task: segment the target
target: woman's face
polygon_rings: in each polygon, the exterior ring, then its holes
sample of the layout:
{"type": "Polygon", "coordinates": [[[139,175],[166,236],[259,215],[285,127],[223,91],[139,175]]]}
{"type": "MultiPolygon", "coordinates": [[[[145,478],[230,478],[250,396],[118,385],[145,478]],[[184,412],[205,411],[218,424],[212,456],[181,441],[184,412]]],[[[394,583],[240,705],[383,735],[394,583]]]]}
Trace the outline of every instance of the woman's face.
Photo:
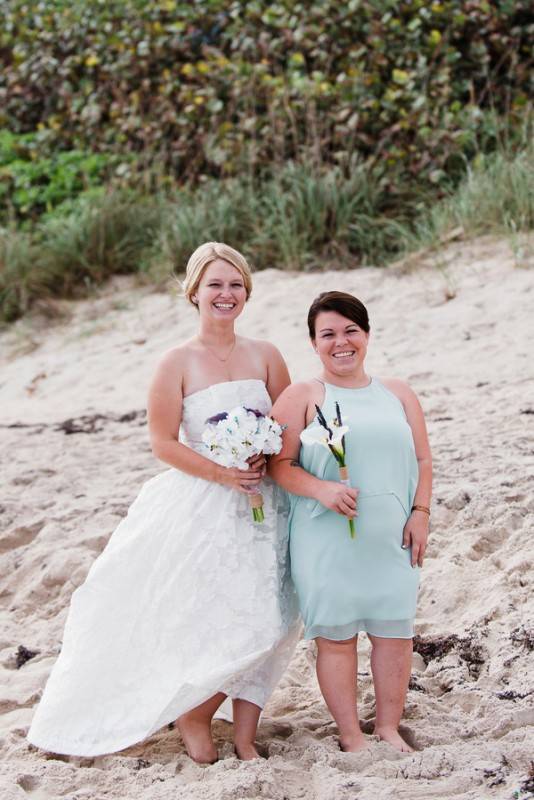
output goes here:
{"type": "Polygon", "coordinates": [[[362,368],[367,351],[369,333],[360,328],[356,323],[334,311],[322,311],[317,316],[315,323],[315,337],[313,344],[326,370],[340,376],[356,374],[362,368]]]}
{"type": "Polygon", "coordinates": [[[247,294],[243,278],[238,269],[223,259],[217,259],[209,264],[202,275],[199,285],[192,299],[195,300],[201,315],[216,320],[233,320],[241,313],[247,298],[247,294]]]}

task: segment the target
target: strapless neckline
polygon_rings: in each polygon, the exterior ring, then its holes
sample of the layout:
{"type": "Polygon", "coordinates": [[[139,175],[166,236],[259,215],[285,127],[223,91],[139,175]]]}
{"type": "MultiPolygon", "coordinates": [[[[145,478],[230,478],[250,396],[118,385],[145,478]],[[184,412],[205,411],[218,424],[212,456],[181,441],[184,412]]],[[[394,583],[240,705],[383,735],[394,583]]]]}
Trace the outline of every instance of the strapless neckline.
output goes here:
{"type": "Polygon", "coordinates": [[[210,390],[212,390],[217,387],[230,384],[247,383],[260,383],[266,389],[265,381],[261,379],[252,378],[250,379],[240,379],[217,382],[201,389],[195,391],[183,397],[183,403],[190,399],[210,390]]]}

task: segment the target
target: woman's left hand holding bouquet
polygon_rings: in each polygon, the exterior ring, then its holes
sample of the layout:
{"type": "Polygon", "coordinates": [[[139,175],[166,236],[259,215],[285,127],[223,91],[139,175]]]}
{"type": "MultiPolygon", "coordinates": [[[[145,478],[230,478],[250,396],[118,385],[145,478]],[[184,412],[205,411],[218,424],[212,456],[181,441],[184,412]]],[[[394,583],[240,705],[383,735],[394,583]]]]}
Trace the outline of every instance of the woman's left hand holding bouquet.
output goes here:
{"type": "Polygon", "coordinates": [[[220,465],[216,465],[217,469],[217,473],[216,482],[246,494],[254,494],[256,491],[265,473],[265,458],[262,453],[249,460],[249,469],[245,471],[234,467],[227,467],[220,465]]]}

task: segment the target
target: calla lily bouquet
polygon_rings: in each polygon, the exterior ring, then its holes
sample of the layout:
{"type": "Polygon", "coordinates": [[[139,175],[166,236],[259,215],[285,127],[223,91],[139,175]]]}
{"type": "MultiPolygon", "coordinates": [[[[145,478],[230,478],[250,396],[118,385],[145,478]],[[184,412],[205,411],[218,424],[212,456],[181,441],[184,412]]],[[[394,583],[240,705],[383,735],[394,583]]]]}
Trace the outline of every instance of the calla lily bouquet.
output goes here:
{"type": "MultiPolygon", "coordinates": [[[[348,426],[343,424],[339,403],[335,402],[336,417],[328,423],[319,406],[315,404],[318,424],[302,431],[300,437],[302,443],[312,445],[322,445],[330,451],[338,463],[340,482],[346,486],[350,486],[348,470],[346,463],[345,435],[349,430],[348,426]]],[[[354,521],[352,518],[348,520],[350,536],[354,539],[356,534],[354,521]]]]}
{"type": "MultiPolygon", "coordinates": [[[[206,427],[202,435],[203,444],[209,453],[211,459],[222,466],[244,470],[249,468],[248,459],[260,453],[269,454],[279,453],[282,446],[282,426],[274,420],[257,410],[238,405],[228,412],[224,411],[206,420],[206,427]]],[[[248,495],[254,522],[259,523],[264,522],[263,499],[260,492],[248,495]]]]}

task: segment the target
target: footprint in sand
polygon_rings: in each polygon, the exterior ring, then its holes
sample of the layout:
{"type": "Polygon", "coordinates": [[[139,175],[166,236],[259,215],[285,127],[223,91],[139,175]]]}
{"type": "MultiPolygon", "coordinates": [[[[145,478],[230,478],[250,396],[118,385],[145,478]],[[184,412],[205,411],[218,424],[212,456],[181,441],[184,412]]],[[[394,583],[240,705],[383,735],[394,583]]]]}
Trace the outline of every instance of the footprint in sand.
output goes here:
{"type": "Polygon", "coordinates": [[[17,527],[12,530],[6,532],[0,536],[0,553],[7,552],[29,544],[35,539],[45,524],[45,520],[38,520],[31,524],[17,527]]]}
{"type": "Polygon", "coordinates": [[[12,479],[11,483],[16,486],[20,485],[25,486],[30,485],[40,478],[47,478],[57,474],[58,473],[54,470],[46,468],[34,469],[23,473],[12,479]]]}
{"type": "Polygon", "coordinates": [[[485,556],[489,556],[498,550],[507,540],[513,528],[501,523],[498,525],[489,525],[480,531],[478,538],[472,545],[470,550],[466,554],[468,558],[474,561],[478,561],[485,556]]]}
{"type": "Polygon", "coordinates": [[[29,775],[20,775],[16,781],[17,785],[27,793],[33,793],[39,789],[41,783],[39,779],[35,776],[29,775]]]}

